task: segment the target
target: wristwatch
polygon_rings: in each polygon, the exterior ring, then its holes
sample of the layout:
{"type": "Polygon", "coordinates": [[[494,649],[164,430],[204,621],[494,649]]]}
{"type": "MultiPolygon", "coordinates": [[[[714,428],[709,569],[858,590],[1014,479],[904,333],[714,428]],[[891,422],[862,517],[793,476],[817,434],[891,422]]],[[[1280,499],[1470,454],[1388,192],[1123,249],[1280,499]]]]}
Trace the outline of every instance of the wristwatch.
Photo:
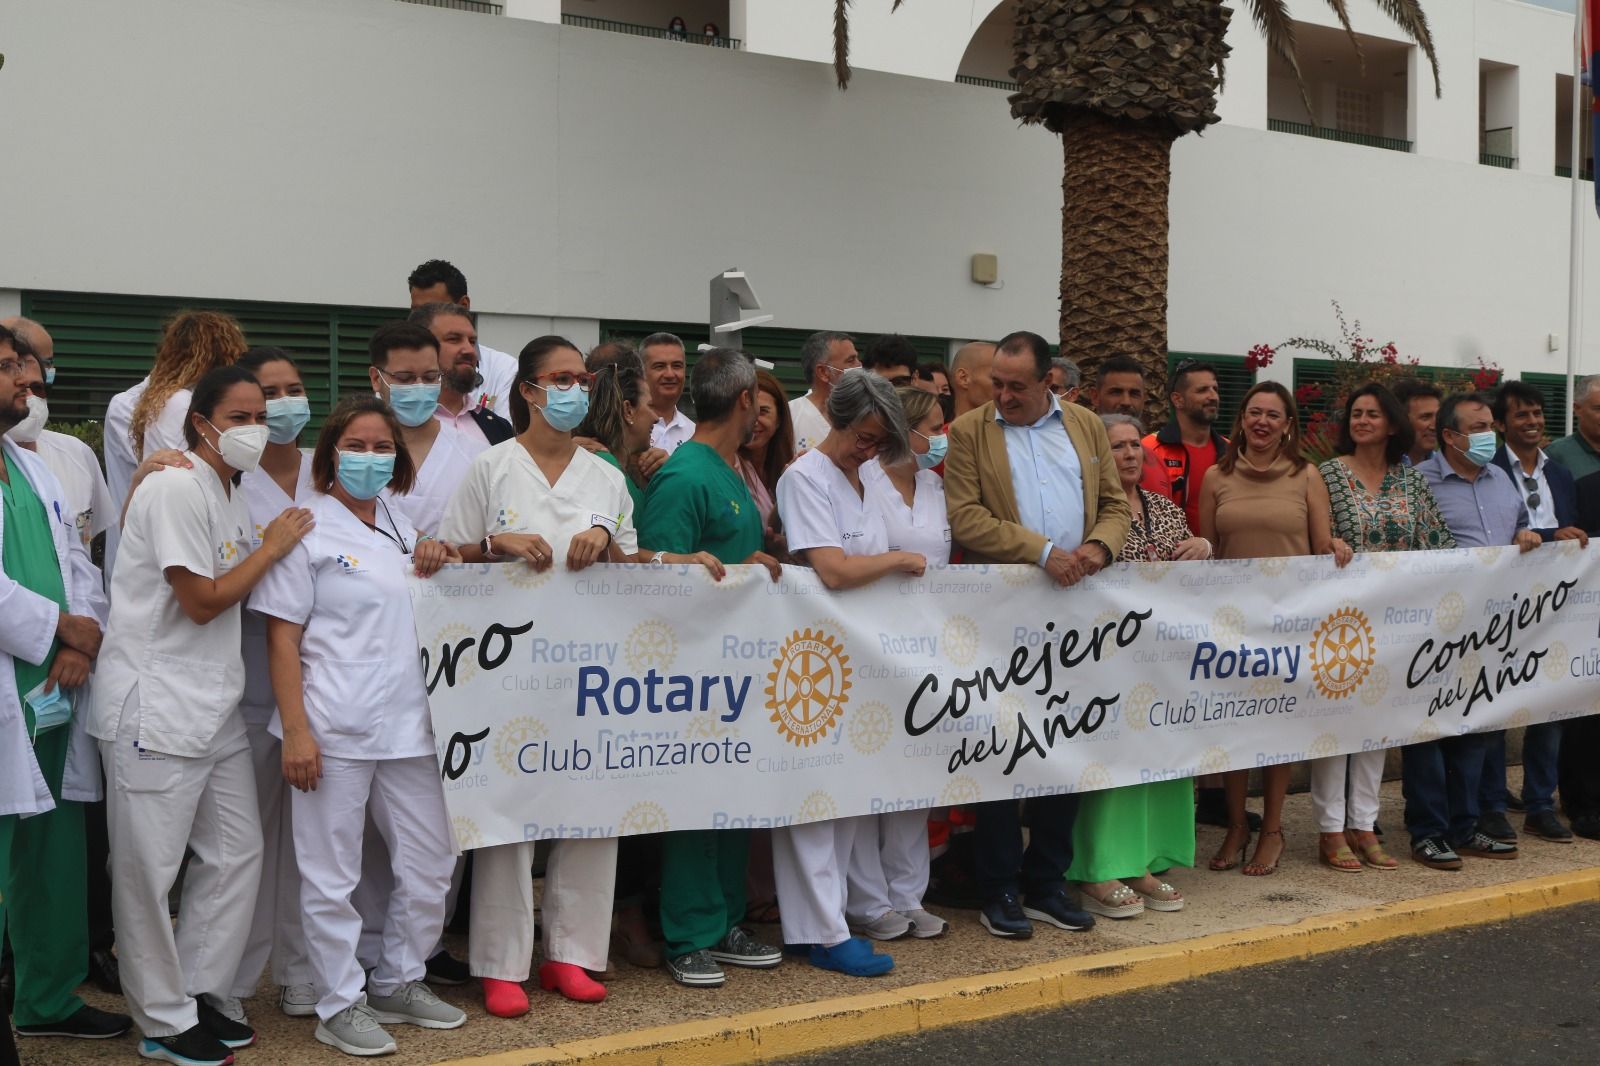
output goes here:
{"type": "Polygon", "coordinates": [[[662,550],[654,553],[650,560],[650,564],[658,566],[663,565],[665,561],[666,552],[662,550]]]}
{"type": "Polygon", "coordinates": [[[1098,547],[1105,553],[1105,561],[1100,565],[1107,566],[1114,560],[1115,555],[1103,541],[1096,539],[1085,540],[1084,543],[1098,547]]]}
{"type": "Polygon", "coordinates": [[[478,547],[487,561],[498,561],[500,557],[492,550],[492,539],[491,535],[486,535],[479,543],[478,547]]]}

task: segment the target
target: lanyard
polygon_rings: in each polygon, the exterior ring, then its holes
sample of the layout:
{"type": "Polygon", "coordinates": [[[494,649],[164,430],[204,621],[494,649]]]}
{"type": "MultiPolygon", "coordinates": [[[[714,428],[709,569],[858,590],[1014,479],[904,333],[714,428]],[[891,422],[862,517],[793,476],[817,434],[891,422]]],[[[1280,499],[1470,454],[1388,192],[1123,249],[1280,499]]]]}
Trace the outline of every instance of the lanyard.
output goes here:
{"type": "Polygon", "coordinates": [[[383,499],[379,496],[378,503],[383,509],[393,532],[392,534],[374,524],[365,523],[372,531],[381,535],[390,540],[406,555],[412,555],[413,547],[405,545],[404,539],[400,534],[392,515],[383,499]]]}

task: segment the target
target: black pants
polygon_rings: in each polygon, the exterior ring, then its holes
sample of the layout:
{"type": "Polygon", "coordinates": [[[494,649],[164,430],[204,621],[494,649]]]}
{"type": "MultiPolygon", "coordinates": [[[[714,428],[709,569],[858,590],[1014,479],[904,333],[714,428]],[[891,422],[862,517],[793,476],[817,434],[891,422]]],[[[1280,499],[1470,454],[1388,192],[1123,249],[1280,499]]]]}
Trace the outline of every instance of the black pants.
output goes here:
{"type": "Polygon", "coordinates": [[[1569,818],[1600,816],[1600,716],[1586,716],[1564,722],[1559,759],[1559,785],[1562,807],[1569,818]]]}
{"type": "Polygon", "coordinates": [[[106,803],[101,801],[84,805],[85,836],[87,851],[87,918],[90,950],[111,950],[115,941],[111,905],[111,884],[109,870],[109,843],[106,818],[106,803]]]}
{"type": "Polygon", "coordinates": [[[1051,896],[1064,890],[1064,878],[1073,858],[1072,832],[1079,804],[1078,794],[1061,794],[1028,799],[1029,843],[1024,851],[1020,803],[1012,800],[990,802],[975,806],[976,821],[974,839],[978,883],[985,900],[992,900],[1006,892],[1015,892],[1020,888],[1027,897],[1051,896]]]}

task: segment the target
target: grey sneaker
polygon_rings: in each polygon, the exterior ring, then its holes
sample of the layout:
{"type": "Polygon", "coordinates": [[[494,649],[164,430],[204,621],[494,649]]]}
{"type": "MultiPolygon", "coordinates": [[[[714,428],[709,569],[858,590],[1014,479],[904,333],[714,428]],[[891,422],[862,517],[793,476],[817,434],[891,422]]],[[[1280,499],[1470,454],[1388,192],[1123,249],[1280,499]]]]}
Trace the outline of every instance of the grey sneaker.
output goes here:
{"type": "Polygon", "coordinates": [[[891,909],[870,922],[853,924],[849,927],[851,932],[881,941],[892,941],[906,936],[914,930],[914,922],[907,916],[891,909]]]}
{"type": "Polygon", "coordinates": [[[688,986],[708,987],[721,986],[725,981],[725,974],[709,951],[702,949],[674,958],[667,959],[666,964],[669,973],[678,983],[688,986]]]}
{"type": "Polygon", "coordinates": [[[709,950],[710,957],[718,961],[750,968],[769,968],[779,966],[783,957],[781,949],[758,941],[747,931],[739,926],[734,926],[719,943],[709,950]]]}
{"type": "Polygon", "coordinates": [[[317,1040],[353,1056],[367,1057],[394,1053],[397,1049],[395,1041],[380,1025],[369,1006],[364,1003],[357,1003],[325,1021],[319,1021],[314,1033],[317,1040]]]}
{"type": "Polygon", "coordinates": [[[204,994],[205,1001],[220,1014],[232,1021],[244,1025],[248,1025],[247,1015],[240,998],[231,996],[224,997],[211,994],[204,994]]]}
{"type": "Polygon", "coordinates": [[[373,995],[369,990],[367,1003],[375,1020],[380,1023],[404,1023],[430,1029],[456,1029],[465,1023],[466,1015],[459,1009],[441,1000],[421,981],[412,981],[386,996],[373,995]]]}
{"type": "Polygon", "coordinates": [[[280,1009],[286,1015],[292,1017],[314,1017],[319,997],[315,987],[310,984],[297,984],[283,987],[280,996],[280,1009]]]}
{"type": "Polygon", "coordinates": [[[948,931],[949,924],[946,920],[921,908],[905,912],[905,916],[912,922],[911,934],[914,938],[925,939],[938,938],[948,931]]]}

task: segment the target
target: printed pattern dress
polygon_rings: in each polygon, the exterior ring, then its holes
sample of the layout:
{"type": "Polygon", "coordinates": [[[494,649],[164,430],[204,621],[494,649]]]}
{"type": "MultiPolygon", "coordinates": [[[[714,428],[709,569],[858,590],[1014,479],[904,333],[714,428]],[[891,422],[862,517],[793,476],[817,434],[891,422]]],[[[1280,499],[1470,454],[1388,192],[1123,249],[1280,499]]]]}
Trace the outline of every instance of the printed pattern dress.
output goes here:
{"type": "Polygon", "coordinates": [[[1336,458],[1323,462],[1318,469],[1326,484],[1330,498],[1333,532],[1356,552],[1454,549],[1456,545],[1424,477],[1413,469],[1396,464],[1389,466],[1377,494],[1369,493],[1348,465],[1336,458]]]}

